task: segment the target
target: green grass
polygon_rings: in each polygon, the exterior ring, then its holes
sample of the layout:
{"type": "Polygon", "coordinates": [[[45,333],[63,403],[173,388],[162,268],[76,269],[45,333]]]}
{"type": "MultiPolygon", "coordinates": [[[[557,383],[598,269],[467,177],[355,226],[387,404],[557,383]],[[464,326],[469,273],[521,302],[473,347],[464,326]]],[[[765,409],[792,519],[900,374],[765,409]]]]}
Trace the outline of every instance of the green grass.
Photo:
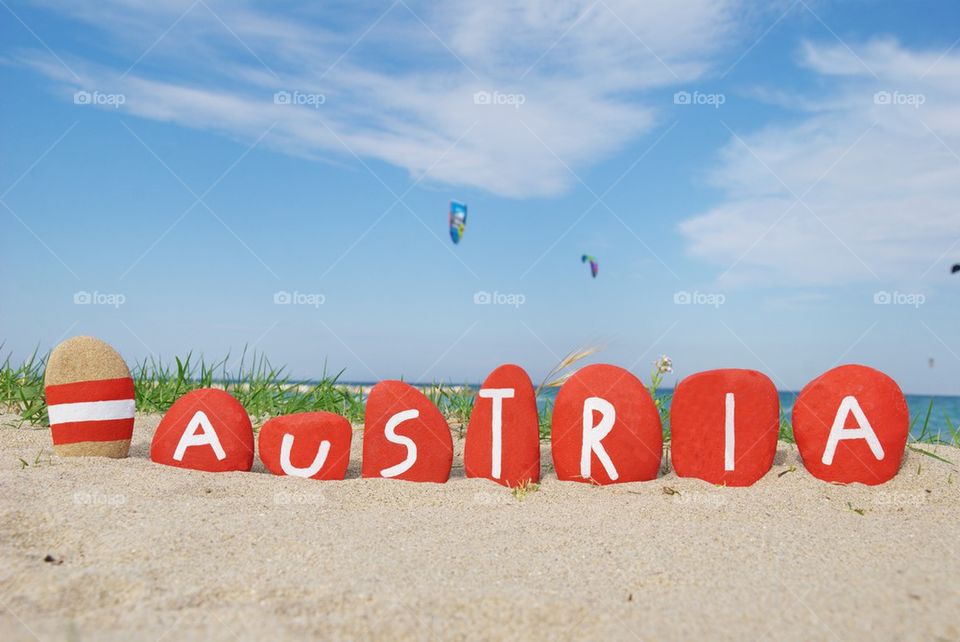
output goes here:
{"type": "MultiPolygon", "coordinates": [[[[251,416],[262,421],[273,416],[312,411],[328,411],[343,415],[354,423],[362,423],[364,415],[364,400],[361,388],[339,382],[342,371],[330,375],[325,366],[320,379],[312,383],[292,382],[284,367],[275,367],[263,354],[243,352],[238,358],[226,357],[212,363],[191,354],[166,362],[151,359],[137,364],[132,370],[138,412],[163,413],[182,395],[192,390],[209,387],[223,388],[239,400],[251,416]]],[[[43,389],[45,358],[35,354],[17,366],[8,355],[0,368],[0,409],[20,416],[22,422],[40,426],[49,425],[43,389]]],[[[425,393],[461,431],[465,430],[474,402],[474,391],[464,387],[434,384],[423,389],[425,393]]]]}
{"type": "Polygon", "coordinates": [[[541,440],[549,440],[551,432],[551,427],[553,411],[553,401],[547,400],[539,412],[539,434],[541,440]]]}
{"type": "MultiPolygon", "coordinates": [[[[950,439],[946,441],[940,433],[934,435],[929,432],[929,423],[932,411],[933,402],[931,398],[919,434],[912,443],[908,443],[907,447],[911,450],[918,453],[949,464],[954,464],[954,463],[934,453],[919,447],[917,444],[939,444],[954,445],[960,447],[960,434],[948,416],[944,417],[950,433],[950,439]]],[[[910,434],[912,435],[918,419],[920,415],[916,415],[911,419],[910,434]]]]}
{"type": "Polygon", "coordinates": [[[779,427],[779,433],[778,440],[793,444],[795,443],[795,441],[792,426],[786,414],[781,408],[780,414],[779,427]]]}
{"type": "MultiPolygon", "coordinates": [[[[183,394],[202,387],[218,387],[229,391],[260,424],[269,417],[307,411],[327,411],[341,414],[354,423],[362,423],[364,412],[363,393],[359,388],[339,382],[343,371],[330,375],[325,364],[320,380],[305,385],[291,380],[284,367],[275,367],[263,354],[242,352],[238,358],[226,357],[212,363],[191,354],[168,363],[152,359],[136,364],[133,370],[138,412],[163,413],[183,394]]],[[[41,426],[49,425],[43,391],[43,375],[46,357],[35,354],[17,365],[7,356],[0,367],[0,410],[18,415],[23,423],[41,426]]],[[[475,402],[475,388],[434,383],[421,389],[447,418],[454,430],[463,436],[475,402]]],[[[945,416],[948,434],[932,433],[929,427],[933,407],[932,400],[926,411],[913,417],[910,425],[911,440],[907,447],[914,451],[942,461],[936,454],[919,446],[944,444],[960,447],[960,426],[945,416]]],[[[654,396],[663,421],[665,444],[670,440],[668,408],[669,395],[654,390],[654,396]]],[[[541,408],[539,430],[541,439],[549,440],[553,406],[549,399],[541,408]]],[[[779,439],[794,444],[792,427],[787,416],[781,413],[779,439]]]]}
{"type": "Polygon", "coordinates": [[[210,364],[201,358],[197,361],[191,353],[182,359],[177,356],[172,364],[150,359],[138,364],[133,370],[136,394],[136,404],[139,411],[163,413],[184,393],[200,388],[216,387],[224,389],[235,397],[254,418],[265,419],[273,416],[312,411],[329,411],[343,415],[352,422],[363,422],[363,402],[361,390],[337,383],[342,371],[334,375],[328,373],[325,364],[320,380],[307,384],[291,381],[284,367],[276,367],[262,354],[243,352],[238,359],[225,358],[210,364]]]}
{"type": "Polygon", "coordinates": [[[451,425],[461,437],[465,435],[466,428],[469,422],[475,401],[475,391],[467,386],[448,386],[441,383],[435,383],[423,390],[424,394],[441,410],[451,425]]]}
{"type": "Polygon", "coordinates": [[[0,408],[18,414],[24,422],[40,425],[49,425],[43,388],[43,375],[45,364],[45,358],[38,357],[36,351],[30,358],[18,365],[13,365],[9,354],[5,359],[0,370],[0,408]]]}

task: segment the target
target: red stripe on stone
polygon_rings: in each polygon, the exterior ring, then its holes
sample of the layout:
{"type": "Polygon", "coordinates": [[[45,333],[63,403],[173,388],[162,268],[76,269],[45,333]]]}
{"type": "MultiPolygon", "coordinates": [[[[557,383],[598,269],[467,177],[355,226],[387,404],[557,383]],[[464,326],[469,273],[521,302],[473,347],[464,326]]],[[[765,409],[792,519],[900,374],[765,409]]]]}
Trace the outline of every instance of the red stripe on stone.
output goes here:
{"type": "Polygon", "coordinates": [[[135,399],[134,383],[131,377],[125,377],[116,379],[85,381],[49,386],[45,390],[48,405],[83,402],[135,399]]]}
{"type": "Polygon", "coordinates": [[[88,442],[103,442],[125,440],[131,440],[134,424],[134,418],[122,419],[59,423],[53,426],[52,435],[54,445],[88,442]]]}

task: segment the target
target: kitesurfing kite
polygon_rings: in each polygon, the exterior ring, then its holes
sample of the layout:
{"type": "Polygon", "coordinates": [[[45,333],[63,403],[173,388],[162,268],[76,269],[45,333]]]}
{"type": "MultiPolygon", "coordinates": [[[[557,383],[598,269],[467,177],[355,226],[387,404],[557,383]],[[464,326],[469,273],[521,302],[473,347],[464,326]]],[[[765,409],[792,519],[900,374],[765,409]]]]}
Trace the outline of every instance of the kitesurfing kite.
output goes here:
{"type": "Polygon", "coordinates": [[[467,205],[453,201],[451,200],[449,214],[449,229],[451,238],[454,244],[458,244],[463,236],[467,217],[467,205]]]}
{"type": "Polygon", "coordinates": [[[589,262],[591,274],[593,278],[596,278],[599,268],[598,263],[596,258],[592,256],[584,254],[580,260],[584,263],[589,262]]]}
{"type": "Polygon", "coordinates": [[[956,274],[954,273],[960,272],[960,264],[954,264],[951,269],[951,274],[956,274]]]}

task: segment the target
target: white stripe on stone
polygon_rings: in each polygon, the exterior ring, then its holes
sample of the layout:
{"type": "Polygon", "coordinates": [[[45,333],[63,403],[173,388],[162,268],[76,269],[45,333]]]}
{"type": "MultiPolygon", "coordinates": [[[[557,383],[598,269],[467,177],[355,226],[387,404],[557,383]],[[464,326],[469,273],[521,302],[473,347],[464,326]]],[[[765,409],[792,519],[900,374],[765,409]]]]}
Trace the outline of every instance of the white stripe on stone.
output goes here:
{"type": "Polygon", "coordinates": [[[131,399],[118,400],[69,403],[52,405],[48,407],[49,420],[51,424],[56,424],[78,422],[127,419],[135,417],[135,401],[131,399]]]}

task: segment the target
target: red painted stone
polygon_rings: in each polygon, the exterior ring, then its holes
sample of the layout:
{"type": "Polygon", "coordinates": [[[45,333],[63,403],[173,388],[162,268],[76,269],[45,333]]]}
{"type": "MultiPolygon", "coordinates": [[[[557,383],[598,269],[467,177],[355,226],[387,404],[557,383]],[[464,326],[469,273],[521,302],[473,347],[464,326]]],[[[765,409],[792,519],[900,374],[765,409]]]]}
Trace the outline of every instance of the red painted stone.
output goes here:
{"type": "Polygon", "coordinates": [[[662,429],[659,415],[652,398],[641,381],[629,372],[614,365],[595,364],[579,369],[563,386],[557,395],[552,418],[551,450],[558,479],[603,485],[614,483],[651,480],[657,477],[662,454],[662,429]],[[600,399],[591,403],[588,424],[584,426],[585,403],[590,399],[600,399]],[[609,413],[612,409],[615,415],[612,422],[593,406],[602,406],[609,413]],[[581,460],[583,451],[589,452],[589,471],[585,470],[581,460]],[[605,454],[614,470],[608,472],[600,453],[605,454]],[[593,433],[585,439],[585,427],[593,433]]]}
{"type": "Polygon", "coordinates": [[[722,369],[697,373],[682,380],[675,390],[670,408],[671,450],[672,465],[678,476],[699,478],[714,484],[733,486],[750,486],[770,471],[775,456],[779,430],[779,399],[775,385],[768,377],[758,371],[739,369],[722,369]],[[733,412],[729,416],[732,435],[728,435],[728,394],[732,394],[731,402],[733,412]]]}
{"type": "Polygon", "coordinates": [[[540,478],[539,419],[534,388],[528,375],[521,367],[512,364],[499,366],[484,381],[478,393],[467,430],[464,451],[465,476],[491,479],[505,486],[514,487],[526,482],[538,482],[540,478]],[[493,418],[495,404],[500,406],[499,418],[500,432],[497,463],[495,467],[493,418]]]}
{"type": "Polygon", "coordinates": [[[435,405],[417,389],[401,381],[382,381],[374,386],[368,397],[365,412],[362,471],[362,477],[389,477],[408,481],[444,483],[448,480],[452,466],[453,448],[451,432],[445,419],[435,405]],[[389,422],[391,431],[392,435],[387,432],[389,422]]]}
{"type": "Polygon", "coordinates": [[[308,412],[276,417],[266,422],[261,429],[258,436],[259,455],[266,468],[276,475],[287,475],[322,480],[341,480],[345,478],[349,462],[352,427],[346,418],[331,412],[308,412]]]}
{"type": "Polygon", "coordinates": [[[899,470],[909,431],[909,413],[904,395],[894,380],[880,371],[861,365],[845,365],[830,370],[806,385],[796,400],[793,411],[793,426],[796,443],[805,466],[812,475],[825,481],[844,483],[858,482],[870,485],[882,484],[892,478],[899,470]],[[830,440],[831,432],[846,439],[830,440]],[[832,430],[839,416],[841,422],[832,430]],[[858,406],[863,416],[858,418],[858,406]],[[876,438],[865,438],[872,433],[876,438]]]}
{"type": "Polygon", "coordinates": [[[254,455],[254,442],[251,422],[244,408],[233,396],[222,390],[209,388],[191,391],[176,401],[164,416],[155,432],[151,448],[151,460],[157,463],[184,468],[213,472],[240,471],[251,471],[254,455]]]}

